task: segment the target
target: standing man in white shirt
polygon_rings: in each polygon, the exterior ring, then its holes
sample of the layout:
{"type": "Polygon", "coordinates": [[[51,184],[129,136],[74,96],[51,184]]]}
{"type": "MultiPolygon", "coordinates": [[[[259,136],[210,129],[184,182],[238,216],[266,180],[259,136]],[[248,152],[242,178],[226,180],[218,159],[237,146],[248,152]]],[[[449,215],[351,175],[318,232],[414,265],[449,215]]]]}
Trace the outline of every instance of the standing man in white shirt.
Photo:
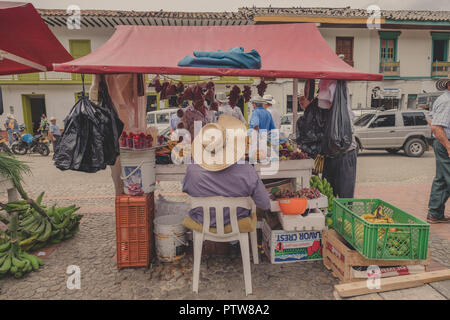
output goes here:
{"type": "Polygon", "coordinates": [[[263,96],[263,99],[267,101],[264,105],[264,107],[271,115],[276,129],[280,129],[281,125],[281,119],[280,115],[278,111],[274,106],[276,103],[276,101],[274,100],[272,95],[268,94],[263,96]]]}
{"type": "Polygon", "coordinates": [[[220,114],[226,114],[234,117],[246,124],[246,121],[244,117],[240,108],[238,107],[231,107],[229,104],[228,98],[226,94],[221,92],[217,92],[219,93],[216,93],[216,99],[219,103],[219,109],[218,116],[220,116],[220,114]]]}

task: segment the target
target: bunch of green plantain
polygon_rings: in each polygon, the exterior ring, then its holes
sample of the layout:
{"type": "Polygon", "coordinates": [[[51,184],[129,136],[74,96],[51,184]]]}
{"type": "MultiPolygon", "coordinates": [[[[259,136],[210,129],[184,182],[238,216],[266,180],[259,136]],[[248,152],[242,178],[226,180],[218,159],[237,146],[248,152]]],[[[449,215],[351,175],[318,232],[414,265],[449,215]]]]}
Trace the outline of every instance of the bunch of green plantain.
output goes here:
{"type": "Polygon", "coordinates": [[[13,242],[9,239],[0,245],[0,278],[8,274],[8,273],[15,276],[17,278],[21,278],[25,274],[31,271],[36,270],[43,264],[42,260],[35,256],[27,253],[18,246],[17,242],[13,242]]]}
{"type": "Polygon", "coordinates": [[[54,206],[47,208],[41,204],[44,193],[41,193],[34,204],[38,206],[37,208],[25,200],[21,200],[8,203],[2,208],[9,213],[17,212],[19,216],[19,221],[17,231],[20,242],[19,245],[23,250],[28,251],[38,249],[50,244],[58,243],[65,239],[72,237],[75,233],[79,231],[79,225],[82,215],[74,213],[80,208],[73,205],[67,207],[57,208],[54,206]]]}
{"type": "Polygon", "coordinates": [[[321,194],[327,196],[328,200],[328,209],[330,213],[332,210],[333,203],[334,197],[333,190],[330,184],[326,179],[327,178],[320,179],[318,175],[313,175],[310,179],[310,186],[319,190],[321,194]]]}

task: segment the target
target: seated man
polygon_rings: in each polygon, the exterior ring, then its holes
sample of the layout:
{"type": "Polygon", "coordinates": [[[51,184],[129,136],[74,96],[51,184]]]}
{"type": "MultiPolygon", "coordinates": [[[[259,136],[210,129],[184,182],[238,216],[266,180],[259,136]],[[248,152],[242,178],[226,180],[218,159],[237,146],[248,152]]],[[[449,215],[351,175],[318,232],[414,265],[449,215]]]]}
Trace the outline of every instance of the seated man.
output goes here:
{"type": "MultiPolygon", "coordinates": [[[[195,139],[192,147],[194,163],[188,166],[183,183],[183,191],[194,197],[208,197],[212,196],[235,197],[252,197],[257,207],[267,211],[270,207],[270,200],[269,195],[255,169],[249,163],[236,163],[245,156],[245,142],[241,148],[235,134],[234,151],[234,156],[227,155],[226,141],[220,139],[200,139],[210,136],[212,131],[224,133],[226,129],[237,129],[242,135],[246,135],[246,128],[244,123],[234,117],[223,114],[219,118],[217,123],[206,125],[195,139]],[[215,159],[223,159],[214,163],[208,159],[203,159],[204,153],[214,153],[215,159]],[[213,146],[219,142],[219,147],[213,146]]],[[[256,214],[252,215],[250,211],[242,208],[238,208],[237,215],[240,232],[252,232],[256,226],[256,214]]],[[[185,218],[184,225],[188,228],[202,231],[203,213],[203,208],[194,208],[189,213],[189,218],[185,218]]],[[[229,208],[224,208],[224,225],[230,224],[229,208]]],[[[211,216],[210,227],[216,227],[215,212],[211,216]]]]}

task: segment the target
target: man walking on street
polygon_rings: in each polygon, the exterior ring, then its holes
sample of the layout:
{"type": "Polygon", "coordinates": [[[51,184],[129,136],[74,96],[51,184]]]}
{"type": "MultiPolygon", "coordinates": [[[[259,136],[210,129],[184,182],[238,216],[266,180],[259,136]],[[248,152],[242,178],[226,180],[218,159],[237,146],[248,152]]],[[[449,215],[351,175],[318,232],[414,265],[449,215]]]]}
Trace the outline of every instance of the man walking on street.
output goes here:
{"type": "Polygon", "coordinates": [[[262,130],[267,130],[269,135],[270,130],[276,129],[270,112],[265,109],[263,105],[267,102],[264,98],[256,97],[251,100],[253,105],[254,109],[252,113],[251,118],[249,122],[249,128],[259,131],[262,130]]]}
{"type": "Polygon", "coordinates": [[[274,106],[276,102],[273,98],[272,95],[264,95],[263,99],[267,100],[267,101],[264,105],[264,107],[271,115],[276,129],[280,129],[281,125],[281,119],[280,115],[278,111],[274,106]]]}
{"type": "Polygon", "coordinates": [[[434,136],[433,145],[436,161],[436,175],[433,181],[428,207],[429,209],[427,219],[428,223],[450,223],[450,218],[444,215],[446,202],[450,195],[450,77],[438,80],[436,84],[437,89],[441,91],[446,90],[443,94],[437,98],[433,105],[431,114],[429,116],[431,120],[431,128],[434,136]]]}
{"type": "Polygon", "coordinates": [[[59,142],[61,135],[60,129],[59,128],[56,123],[56,119],[53,117],[50,118],[49,136],[52,142],[53,147],[53,151],[54,153],[59,142]]]}

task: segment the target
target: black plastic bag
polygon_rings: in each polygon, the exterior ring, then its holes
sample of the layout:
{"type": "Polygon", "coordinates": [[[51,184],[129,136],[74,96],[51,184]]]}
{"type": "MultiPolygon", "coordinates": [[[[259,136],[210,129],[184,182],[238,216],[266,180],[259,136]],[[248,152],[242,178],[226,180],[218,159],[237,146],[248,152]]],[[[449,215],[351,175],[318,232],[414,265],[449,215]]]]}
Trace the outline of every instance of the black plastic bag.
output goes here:
{"type": "Polygon", "coordinates": [[[124,123],[120,119],[114,107],[111,99],[109,95],[106,83],[103,75],[99,85],[100,90],[99,95],[101,102],[97,107],[97,109],[100,113],[102,118],[102,130],[104,138],[104,162],[108,165],[114,165],[117,158],[120,154],[120,148],[119,139],[124,127],[124,123]]]}
{"type": "Polygon", "coordinates": [[[56,167],[62,170],[72,170],[90,172],[95,172],[106,166],[103,165],[103,140],[99,133],[99,129],[100,121],[92,102],[83,93],[70,112],[64,121],[64,128],[53,158],[56,167]]]}
{"type": "Polygon", "coordinates": [[[64,130],[61,137],[53,158],[56,167],[62,170],[72,170],[93,173],[106,168],[107,165],[114,165],[120,152],[119,138],[122,132],[124,125],[114,108],[107,90],[106,82],[102,76],[99,94],[100,104],[98,105],[90,101],[88,97],[83,92],[80,99],[75,105],[64,121],[64,130]]]}
{"type": "Polygon", "coordinates": [[[346,82],[338,79],[337,83],[333,103],[329,112],[325,130],[323,145],[323,150],[325,155],[332,156],[344,153],[352,144],[352,126],[349,113],[347,106],[347,89],[346,82]]]}
{"type": "Polygon", "coordinates": [[[327,117],[327,110],[324,110],[318,107],[318,100],[316,98],[309,104],[304,113],[297,121],[296,126],[296,141],[302,152],[307,153],[309,157],[314,158],[319,154],[322,154],[322,143],[325,132],[325,129],[327,117]]]}

